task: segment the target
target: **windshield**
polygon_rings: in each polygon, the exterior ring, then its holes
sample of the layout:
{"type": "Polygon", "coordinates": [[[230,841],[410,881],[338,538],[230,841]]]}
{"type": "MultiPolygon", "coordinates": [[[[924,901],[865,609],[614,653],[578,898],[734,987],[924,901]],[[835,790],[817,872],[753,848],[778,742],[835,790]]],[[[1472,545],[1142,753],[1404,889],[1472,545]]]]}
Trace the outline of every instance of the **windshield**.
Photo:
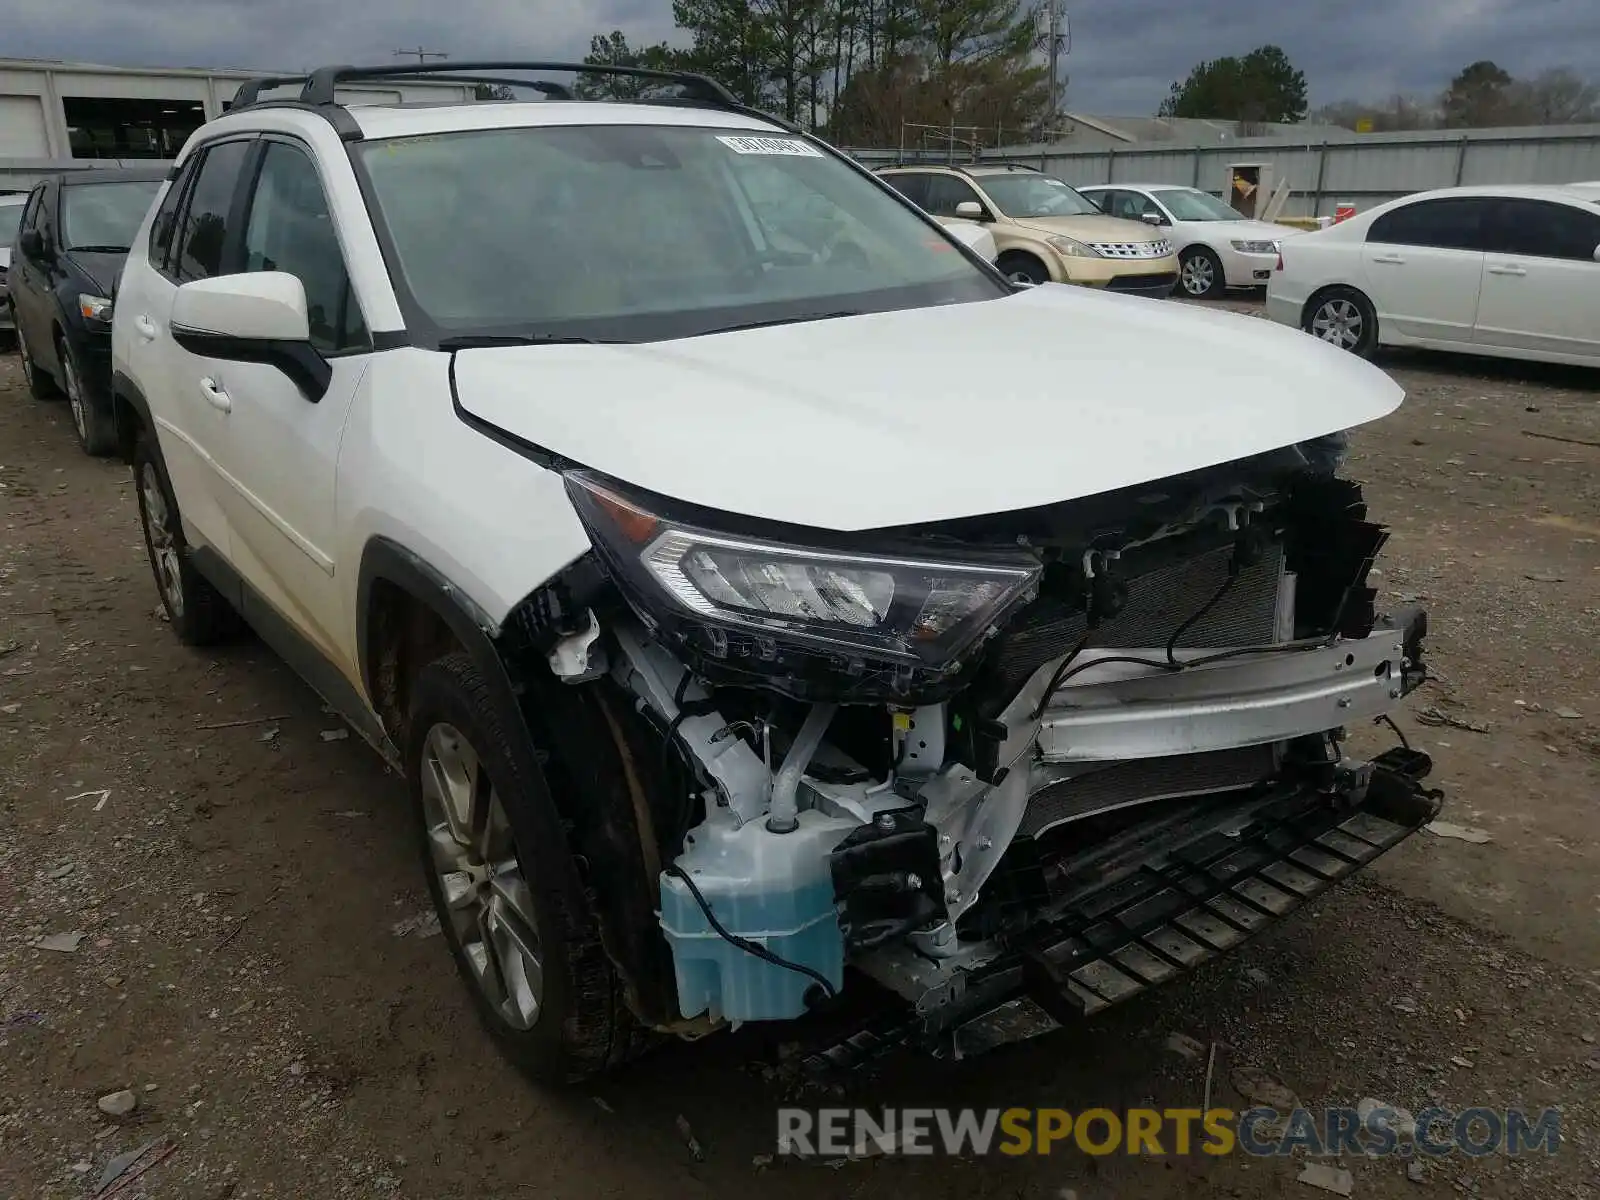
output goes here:
{"type": "Polygon", "coordinates": [[[62,189],[63,199],[61,238],[64,249],[101,249],[111,251],[128,249],[161,185],[161,180],[96,183],[72,183],[62,189]]]}
{"type": "Polygon", "coordinates": [[[1015,174],[979,176],[977,181],[1003,215],[1016,219],[1088,215],[1099,216],[1104,215],[1093,203],[1062,180],[1043,174],[1019,172],[1015,174]]]}
{"type": "Polygon", "coordinates": [[[987,299],[1005,294],[1004,287],[876,182],[802,139],[692,127],[595,124],[449,133],[364,143],[360,152],[409,300],[440,337],[496,334],[629,341],[688,336],[737,326],[987,299]]]}
{"type": "Polygon", "coordinates": [[[1236,221],[1245,219],[1243,215],[1219,199],[1197,189],[1163,189],[1155,194],[1176,220],[1204,222],[1209,221],[1236,221]]]}
{"type": "Polygon", "coordinates": [[[15,242],[19,230],[21,217],[26,202],[8,203],[0,202],[0,248],[9,247],[15,242]]]}

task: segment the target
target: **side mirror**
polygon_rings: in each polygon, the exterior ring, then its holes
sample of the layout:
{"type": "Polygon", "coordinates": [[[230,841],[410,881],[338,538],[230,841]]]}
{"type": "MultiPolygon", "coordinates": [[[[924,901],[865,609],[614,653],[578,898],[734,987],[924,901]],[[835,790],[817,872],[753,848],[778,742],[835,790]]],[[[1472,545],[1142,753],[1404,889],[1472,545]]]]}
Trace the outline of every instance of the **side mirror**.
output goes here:
{"type": "Polygon", "coordinates": [[[1600,245],[1597,245],[1594,252],[1593,256],[1596,262],[1600,262],[1600,245]]]}
{"type": "Polygon", "coordinates": [[[213,277],[184,284],[175,292],[170,324],[175,342],[193,355],[217,360],[258,363],[275,367],[288,376],[311,402],[318,402],[326,392],[332,376],[331,367],[310,343],[308,307],[302,283],[297,276],[286,272],[262,271],[213,277]]]}
{"type": "Polygon", "coordinates": [[[955,215],[960,218],[971,220],[983,220],[985,215],[983,207],[979,202],[969,200],[958,203],[955,209],[955,215]]]}
{"type": "Polygon", "coordinates": [[[1146,212],[1141,215],[1141,220],[1150,225],[1159,227],[1164,226],[1167,222],[1161,214],[1156,212],[1146,212]]]}
{"type": "Polygon", "coordinates": [[[29,229],[20,235],[18,245],[23,255],[31,259],[46,260],[50,257],[49,248],[41,232],[36,229],[29,229]]]}

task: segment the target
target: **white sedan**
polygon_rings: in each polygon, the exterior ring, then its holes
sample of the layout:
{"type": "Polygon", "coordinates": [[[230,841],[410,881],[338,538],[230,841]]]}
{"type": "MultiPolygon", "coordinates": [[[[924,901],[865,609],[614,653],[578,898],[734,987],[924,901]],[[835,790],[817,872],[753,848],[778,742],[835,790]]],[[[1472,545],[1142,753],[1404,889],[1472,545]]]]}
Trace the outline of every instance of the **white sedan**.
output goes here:
{"type": "Polygon", "coordinates": [[[1267,291],[1267,316],[1365,356],[1380,345],[1413,346],[1502,357],[1600,366],[1600,196],[1582,186],[1527,186],[1453,188],[1413,194],[1286,244],[1267,291]]]}
{"type": "Polygon", "coordinates": [[[1078,189],[1109,215],[1143,221],[1169,231],[1180,257],[1180,288],[1191,298],[1220,299],[1226,288],[1263,287],[1271,276],[1282,239],[1302,232],[1294,228],[1246,218],[1219,198],[1196,188],[1178,185],[1117,183],[1078,189]]]}

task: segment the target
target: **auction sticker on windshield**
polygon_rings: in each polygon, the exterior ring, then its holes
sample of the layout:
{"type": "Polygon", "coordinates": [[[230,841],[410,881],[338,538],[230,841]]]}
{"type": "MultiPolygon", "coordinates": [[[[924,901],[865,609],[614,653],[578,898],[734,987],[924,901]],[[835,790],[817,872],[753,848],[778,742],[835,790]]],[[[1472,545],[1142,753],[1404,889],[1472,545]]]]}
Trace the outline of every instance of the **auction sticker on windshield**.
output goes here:
{"type": "Polygon", "coordinates": [[[800,139],[755,136],[718,136],[718,140],[739,154],[823,157],[822,152],[800,139]]]}

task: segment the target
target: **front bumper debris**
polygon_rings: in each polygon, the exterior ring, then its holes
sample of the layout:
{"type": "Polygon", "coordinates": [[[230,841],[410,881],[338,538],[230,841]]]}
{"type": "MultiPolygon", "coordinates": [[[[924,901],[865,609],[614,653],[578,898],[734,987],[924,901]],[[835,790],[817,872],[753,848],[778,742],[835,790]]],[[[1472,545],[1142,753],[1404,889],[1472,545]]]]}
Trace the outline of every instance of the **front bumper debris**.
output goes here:
{"type": "Polygon", "coordinates": [[[1195,835],[1193,818],[1140,834],[1124,870],[1116,871],[1114,846],[1080,865],[1085,885],[1053,920],[1029,930],[992,961],[968,971],[959,1001],[920,1014],[908,1005],[808,1049],[801,1061],[805,1072],[823,1076],[853,1070],[904,1047],[960,1058],[1041,1034],[1096,1013],[1233,949],[1395,847],[1437,815],[1442,794],[1421,785],[1433,766],[1425,753],[1395,748],[1328,791],[1310,780],[1272,786],[1263,794],[1208,809],[1205,832],[1195,835]]]}

